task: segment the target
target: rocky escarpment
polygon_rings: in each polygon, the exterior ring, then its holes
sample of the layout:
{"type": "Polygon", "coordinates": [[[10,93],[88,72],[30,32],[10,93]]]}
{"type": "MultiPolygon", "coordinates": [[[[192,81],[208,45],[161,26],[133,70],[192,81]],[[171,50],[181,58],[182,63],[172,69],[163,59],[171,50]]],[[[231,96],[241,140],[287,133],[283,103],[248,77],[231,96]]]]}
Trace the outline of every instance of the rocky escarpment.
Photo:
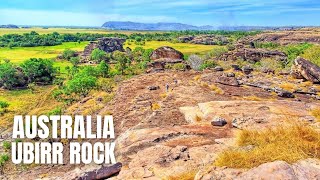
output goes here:
{"type": "Polygon", "coordinates": [[[283,61],[287,59],[287,55],[285,53],[275,50],[270,50],[258,48],[238,48],[234,50],[226,53],[225,53],[218,58],[220,60],[226,61],[227,60],[237,60],[239,59],[247,61],[254,63],[259,61],[264,58],[274,58],[280,61],[283,61]]]}
{"type": "Polygon", "coordinates": [[[82,54],[81,55],[81,60],[85,62],[90,60],[90,56],[92,51],[97,48],[108,53],[110,53],[118,50],[119,51],[124,51],[123,45],[125,41],[125,39],[117,38],[109,38],[103,37],[105,38],[101,38],[96,42],[90,42],[85,48],[82,54]]]}
{"type": "Polygon", "coordinates": [[[295,31],[288,31],[268,32],[259,34],[254,36],[248,37],[243,38],[242,41],[247,44],[251,42],[270,42],[282,45],[292,44],[303,43],[312,43],[319,44],[320,42],[320,33],[318,30],[314,29],[301,29],[303,30],[295,31]]]}

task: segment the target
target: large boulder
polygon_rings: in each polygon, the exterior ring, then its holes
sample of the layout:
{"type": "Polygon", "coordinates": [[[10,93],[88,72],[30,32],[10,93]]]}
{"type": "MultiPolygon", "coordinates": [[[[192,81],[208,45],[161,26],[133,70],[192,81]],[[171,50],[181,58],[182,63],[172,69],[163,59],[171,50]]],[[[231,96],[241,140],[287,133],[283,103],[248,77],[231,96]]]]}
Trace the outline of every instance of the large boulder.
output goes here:
{"type": "Polygon", "coordinates": [[[161,47],[153,51],[150,57],[151,60],[166,59],[177,59],[182,60],[183,58],[183,54],[179,51],[178,51],[171,47],[167,46],[162,46],[164,47],[161,47]]]}
{"type": "Polygon", "coordinates": [[[149,63],[147,68],[147,72],[157,72],[162,71],[166,69],[166,66],[172,66],[175,64],[182,63],[180,64],[185,64],[186,69],[189,69],[189,67],[183,59],[183,54],[179,51],[178,51],[171,47],[165,46],[163,46],[153,51],[150,57],[151,61],[152,59],[153,61],[149,63]]]}
{"type": "Polygon", "coordinates": [[[300,78],[299,79],[303,78],[314,83],[320,83],[320,67],[307,60],[300,57],[297,57],[297,59],[295,59],[291,69],[291,75],[296,78],[300,78]]]}

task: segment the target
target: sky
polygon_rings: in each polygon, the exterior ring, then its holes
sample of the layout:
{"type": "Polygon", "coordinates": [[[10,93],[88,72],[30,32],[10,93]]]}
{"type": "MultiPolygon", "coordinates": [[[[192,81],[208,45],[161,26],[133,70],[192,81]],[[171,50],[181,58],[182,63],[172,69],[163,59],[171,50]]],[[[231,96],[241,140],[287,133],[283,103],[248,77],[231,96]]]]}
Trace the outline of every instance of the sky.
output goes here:
{"type": "Polygon", "coordinates": [[[320,0],[0,0],[0,24],[32,25],[73,26],[100,26],[107,21],[128,21],[148,23],[165,22],[176,22],[194,25],[231,26],[320,26],[320,0]]]}

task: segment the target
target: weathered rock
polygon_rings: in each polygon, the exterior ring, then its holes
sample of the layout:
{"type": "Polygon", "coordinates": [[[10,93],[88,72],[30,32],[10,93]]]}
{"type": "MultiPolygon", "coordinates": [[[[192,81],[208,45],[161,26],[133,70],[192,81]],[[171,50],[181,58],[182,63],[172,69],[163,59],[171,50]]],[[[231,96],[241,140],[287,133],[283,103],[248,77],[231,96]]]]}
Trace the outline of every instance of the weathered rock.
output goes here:
{"type": "Polygon", "coordinates": [[[148,88],[150,91],[155,90],[157,90],[161,88],[158,86],[149,86],[148,88]]]}
{"type": "Polygon", "coordinates": [[[167,46],[163,46],[153,51],[150,57],[151,60],[167,59],[176,60],[182,60],[183,58],[183,54],[179,51],[178,51],[171,47],[167,46]]]}
{"type": "Polygon", "coordinates": [[[295,97],[294,94],[288,91],[278,88],[274,88],[274,92],[276,92],[279,97],[288,98],[294,98],[295,97]]]}
{"type": "Polygon", "coordinates": [[[171,66],[177,63],[180,63],[185,64],[186,69],[190,69],[190,67],[183,59],[183,54],[180,52],[171,47],[165,46],[163,46],[153,51],[150,57],[151,60],[153,60],[152,62],[148,63],[147,68],[147,72],[155,72],[164,71],[166,66],[167,65],[171,66]]]}
{"type": "Polygon", "coordinates": [[[242,69],[243,73],[247,75],[251,74],[251,73],[253,70],[253,68],[247,65],[248,66],[244,66],[242,69]]]}
{"type": "Polygon", "coordinates": [[[315,159],[306,159],[293,164],[290,164],[284,161],[276,161],[263,164],[257,167],[253,168],[249,170],[241,169],[237,169],[217,167],[208,167],[204,168],[197,173],[194,179],[197,180],[222,179],[248,180],[259,179],[307,179],[320,179],[320,164],[319,160],[315,159]]]}
{"type": "Polygon", "coordinates": [[[211,120],[211,125],[216,126],[223,126],[227,124],[227,122],[224,118],[220,117],[214,117],[212,121],[211,120]]]}
{"type": "Polygon", "coordinates": [[[299,79],[303,78],[314,83],[320,83],[320,67],[307,60],[300,57],[299,56],[296,60],[295,58],[293,65],[291,69],[291,75],[295,78],[299,79]]]}
{"type": "Polygon", "coordinates": [[[240,85],[238,81],[235,77],[229,77],[221,76],[217,78],[216,81],[218,83],[226,85],[234,86],[238,86],[240,85]]]}
{"type": "Polygon", "coordinates": [[[214,71],[223,71],[224,69],[220,66],[216,66],[214,69],[214,71]]]}
{"type": "Polygon", "coordinates": [[[262,68],[261,72],[268,74],[275,74],[275,70],[270,68],[262,68]]]}
{"type": "Polygon", "coordinates": [[[280,61],[283,61],[287,59],[287,55],[285,53],[278,51],[274,51],[265,49],[249,48],[244,48],[240,49],[236,49],[233,51],[228,52],[220,56],[218,59],[223,61],[232,60],[242,59],[253,63],[258,62],[263,58],[274,58],[280,61]]]}
{"type": "Polygon", "coordinates": [[[225,75],[228,77],[235,77],[235,73],[231,72],[230,72],[225,75]]]}
{"type": "Polygon", "coordinates": [[[239,67],[240,66],[235,64],[230,66],[232,67],[234,71],[241,71],[243,70],[239,67]]]}
{"type": "Polygon", "coordinates": [[[98,42],[91,42],[86,46],[82,55],[82,61],[89,61],[90,59],[89,60],[92,51],[97,48],[106,52],[109,53],[116,51],[124,51],[123,46],[124,41],[125,43],[125,39],[117,38],[109,38],[106,37],[98,39],[98,42]]]}

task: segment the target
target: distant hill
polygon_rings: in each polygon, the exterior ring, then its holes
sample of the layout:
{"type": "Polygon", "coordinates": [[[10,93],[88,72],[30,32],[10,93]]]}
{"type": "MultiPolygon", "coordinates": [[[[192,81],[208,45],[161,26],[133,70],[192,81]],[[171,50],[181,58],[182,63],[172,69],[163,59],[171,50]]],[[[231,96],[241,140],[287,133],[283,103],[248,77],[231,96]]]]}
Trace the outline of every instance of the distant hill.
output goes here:
{"type": "Polygon", "coordinates": [[[136,30],[157,31],[155,30],[164,31],[169,31],[190,30],[216,30],[237,31],[242,31],[263,30],[290,30],[294,29],[301,28],[301,26],[281,26],[277,27],[269,26],[212,26],[208,25],[202,26],[197,26],[180,23],[144,23],[125,21],[127,22],[121,21],[110,21],[103,24],[102,27],[107,29],[114,30],[136,30]]]}
{"type": "Polygon", "coordinates": [[[113,21],[109,21],[111,22],[107,22],[102,25],[103,28],[114,30],[152,30],[170,31],[179,30],[212,30],[215,28],[212,26],[200,26],[202,27],[185,24],[179,23],[142,23],[134,22],[126,21],[128,22],[113,21]]]}
{"type": "Polygon", "coordinates": [[[0,28],[20,28],[18,26],[11,24],[7,24],[9,25],[0,25],[0,28]]]}

